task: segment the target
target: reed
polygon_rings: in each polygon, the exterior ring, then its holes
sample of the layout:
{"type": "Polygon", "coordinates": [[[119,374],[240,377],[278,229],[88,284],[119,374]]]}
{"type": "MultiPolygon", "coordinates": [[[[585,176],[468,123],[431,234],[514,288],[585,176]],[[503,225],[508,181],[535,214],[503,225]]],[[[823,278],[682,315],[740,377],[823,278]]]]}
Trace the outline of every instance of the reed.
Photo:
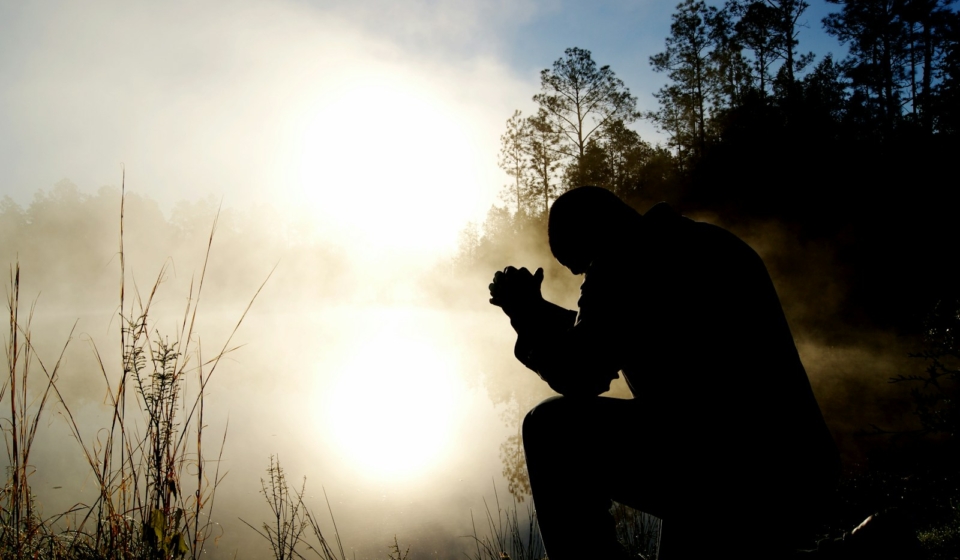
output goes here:
{"type": "Polygon", "coordinates": [[[529,504],[526,504],[526,517],[522,521],[518,508],[518,501],[514,495],[512,507],[502,507],[497,491],[494,485],[494,504],[496,508],[496,517],[491,511],[490,504],[484,499],[487,534],[481,537],[478,533],[472,511],[471,520],[473,527],[473,535],[469,535],[475,544],[474,560],[540,560],[546,557],[536,518],[536,513],[529,504]]]}
{"type": "Polygon", "coordinates": [[[30,485],[30,476],[36,471],[29,459],[41,419],[56,389],[55,381],[61,366],[63,355],[73,334],[72,330],[55,364],[49,369],[36,353],[32,341],[31,324],[35,309],[36,301],[31,306],[25,320],[20,319],[20,268],[18,264],[11,266],[7,302],[9,317],[9,331],[5,346],[7,363],[6,376],[0,389],[0,402],[9,413],[9,418],[2,418],[2,431],[8,459],[7,476],[0,494],[0,556],[16,558],[56,556],[62,552],[64,544],[50,528],[51,523],[63,515],[46,520],[40,517],[30,485]],[[43,376],[37,381],[37,367],[43,376]],[[32,389],[38,381],[40,385],[39,390],[32,389]]]}
{"type": "Polygon", "coordinates": [[[46,367],[31,344],[30,329],[33,307],[25,322],[20,319],[20,269],[12,268],[8,301],[10,332],[6,347],[8,374],[0,390],[0,402],[11,414],[2,421],[9,462],[8,478],[0,495],[0,558],[80,558],[174,560],[201,557],[215,530],[213,519],[216,489],[226,474],[220,467],[227,429],[220,437],[215,459],[205,453],[208,444],[204,421],[206,389],[222,358],[237,348],[230,343],[270,275],[255,293],[222,346],[211,356],[204,355],[195,326],[217,223],[213,221],[199,278],[190,284],[186,307],[176,333],[164,334],[157,329],[152,306],[167,270],[165,265],[145,295],[127,279],[124,242],[125,180],[120,201],[119,369],[110,368],[95,343],[90,342],[102,380],[106,384],[110,418],[95,438],[87,439],[56,382],[65,347],[53,367],[46,367]],[[38,425],[54,396],[93,476],[98,495],[88,504],[81,503],[50,519],[38,518],[28,480],[34,469],[28,460],[38,425]],[[34,363],[43,374],[39,389],[34,393],[34,363]]]}
{"type": "MultiPolygon", "coordinates": [[[[472,512],[473,535],[467,536],[475,542],[474,560],[545,560],[547,557],[537,523],[536,512],[528,502],[525,515],[519,511],[518,500],[515,495],[511,506],[502,507],[495,487],[494,490],[494,503],[497,515],[492,514],[489,503],[484,499],[487,530],[484,536],[479,536],[472,512]]],[[[611,512],[616,525],[618,539],[631,558],[651,559],[657,557],[660,529],[660,519],[614,501],[611,512]]]]}
{"type": "MultiPolygon", "coordinates": [[[[317,516],[308,508],[304,501],[306,478],[304,478],[299,490],[290,487],[278,457],[271,456],[266,479],[261,479],[261,490],[270,511],[269,522],[263,522],[259,528],[244,520],[239,519],[270,544],[273,556],[277,560],[305,560],[304,552],[309,552],[323,560],[347,560],[325,490],[324,495],[334,532],[334,538],[331,542],[324,534],[319,524],[317,516]],[[314,539],[309,539],[308,528],[314,539]]],[[[398,542],[394,538],[395,553],[389,556],[394,560],[405,560],[406,553],[401,555],[398,542]]]]}

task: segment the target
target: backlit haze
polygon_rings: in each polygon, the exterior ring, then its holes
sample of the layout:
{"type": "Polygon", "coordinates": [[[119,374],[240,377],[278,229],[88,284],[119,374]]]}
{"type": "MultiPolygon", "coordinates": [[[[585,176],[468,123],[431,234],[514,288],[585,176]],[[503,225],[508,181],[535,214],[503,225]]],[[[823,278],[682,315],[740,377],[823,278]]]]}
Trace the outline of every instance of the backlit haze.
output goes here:
{"type": "Polygon", "coordinates": [[[291,220],[309,221],[318,233],[358,251],[358,257],[383,248],[421,254],[452,249],[457,231],[467,219],[481,215],[499,186],[494,152],[503,115],[521,90],[520,82],[492,58],[481,55],[466,60],[406,51],[402,47],[359,28],[344,15],[300,4],[236,4],[199,8],[188,4],[134,7],[118,3],[111,9],[8,7],[7,25],[12,33],[4,50],[4,192],[22,201],[66,176],[86,189],[118,183],[120,161],[127,165],[131,191],[146,194],[168,208],[177,201],[211,193],[231,207],[270,203],[291,220]]]}
{"type": "MultiPolygon", "coordinates": [[[[482,220],[506,179],[495,162],[503,122],[517,106],[527,106],[537,79],[536,70],[511,68],[504,56],[504,36],[548,7],[509,2],[495,8],[450,3],[372,4],[281,2],[117,4],[3,5],[0,18],[0,194],[26,209],[40,189],[54,196],[91,196],[114,207],[93,231],[68,216],[22,247],[5,241],[3,263],[22,262],[24,298],[39,297],[33,331],[40,351],[56,352],[78,320],[59,384],[90,443],[108,416],[106,387],[95,366],[93,345],[116,370],[119,188],[124,167],[128,196],[126,248],[127,279],[143,293],[166,262],[167,270],[153,310],[161,332],[174,333],[193,278],[200,274],[207,235],[218,205],[223,207],[196,326],[204,352],[218,351],[256,289],[277,266],[232,343],[242,345],[220,367],[208,388],[205,416],[212,457],[228,424],[215,517],[225,529],[213,557],[261,558],[268,545],[237,519],[259,526],[269,513],[258,490],[270,455],[278,455],[291,483],[307,476],[307,500],[313,510],[325,511],[324,488],[349,555],[383,557],[395,534],[415,558],[456,556],[471,543],[471,511],[482,520],[485,500],[510,500],[500,473],[499,445],[516,429],[500,417],[520,414],[508,384],[489,394],[490,378],[524,373],[512,360],[509,323],[498,313],[451,312],[425,288],[445,273],[466,222],[482,220]],[[156,212],[191,227],[186,239],[160,239],[156,212]],[[495,372],[478,365],[478,341],[505,367],[495,372]]],[[[36,443],[34,486],[44,510],[51,513],[94,499],[92,477],[60,414],[54,411],[36,443]]],[[[485,281],[478,281],[453,299],[486,303],[485,281]]]]}
{"type": "MultiPolygon", "coordinates": [[[[662,47],[673,5],[649,1],[600,3],[596,10],[556,1],[217,2],[4,3],[0,8],[0,195],[26,209],[39,191],[67,198],[83,195],[112,206],[99,225],[74,229],[68,212],[28,243],[0,247],[4,266],[20,258],[25,302],[38,298],[34,326],[39,351],[52,360],[78,320],[61,376],[62,389],[91,441],[104,421],[106,389],[95,365],[93,345],[116,367],[119,209],[123,167],[128,195],[126,253],[127,279],[146,294],[164,264],[167,268],[154,311],[162,332],[174,332],[203,259],[209,228],[222,205],[196,328],[208,356],[220,349],[259,285],[273,272],[230,345],[241,345],[221,364],[208,389],[206,417],[212,457],[228,424],[216,513],[225,531],[212,557],[261,558],[268,545],[236,518],[259,525],[269,513],[259,492],[270,455],[278,455],[291,483],[307,478],[307,501],[320,513],[326,489],[345,546],[362,558],[384,557],[395,534],[412,559],[456,557],[473,544],[471,514],[483,520],[484,500],[510,502],[501,473],[500,446],[515,430],[521,412],[551,391],[512,358],[513,334],[502,314],[486,305],[486,277],[439,295],[464,226],[483,219],[508,179],[496,165],[503,124],[516,108],[529,113],[541,70],[574,45],[592,50],[599,64],[610,64],[638,98],[638,110],[655,108],[651,93],[663,83],[648,69],[647,58],[662,47]],[[162,238],[161,218],[189,226],[181,239],[162,238]]],[[[47,513],[59,512],[96,494],[88,469],[59,415],[53,412],[37,437],[35,490],[47,513]]],[[[574,305],[577,282],[544,287],[560,304],[574,305]]],[[[660,139],[647,122],[635,126],[652,143],[660,139]]]]}

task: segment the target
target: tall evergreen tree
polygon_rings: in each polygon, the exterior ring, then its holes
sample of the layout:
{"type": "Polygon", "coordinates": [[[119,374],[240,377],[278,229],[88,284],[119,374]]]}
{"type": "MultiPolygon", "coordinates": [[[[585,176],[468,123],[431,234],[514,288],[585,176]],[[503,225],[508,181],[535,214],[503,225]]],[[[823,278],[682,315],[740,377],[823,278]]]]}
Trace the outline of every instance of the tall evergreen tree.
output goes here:
{"type": "Polygon", "coordinates": [[[764,1],[757,0],[749,3],[738,3],[733,6],[739,16],[735,26],[739,41],[752,52],[753,66],[753,75],[757,81],[757,88],[761,97],[765,97],[770,79],[770,67],[777,58],[782,37],[777,31],[778,14],[775,9],[764,1]]]}
{"type": "Polygon", "coordinates": [[[905,64],[909,39],[909,29],[902,17],[903,2],[899,0],[827,0],[842,7],[840,12],[831,14],[823,21],[826,31],[849,48],[850,54],[847,60],[848,74],[855,89],[859,89],[868,105],[868,110],[878,122],[882,131],[889,136],[899,122],[902,115],[902,96],[907,72],[905,64]]]}
{"type": "Polygon", "coordinates": [[[529,118],[528,155],[531,172],[527,184],[528,191],[536,213],[547,214],[549,207],[550,201],[558,196],[560,187],[559,174],[562,162],[562,153],[563,135],[555,127],[550,115],[545,110],[541,109],[538,114],[529,118]]]}
{"type": "Polygon", "coordinates": [[[715,45],[710,55],[711,69],[715,72],[712,104],[719,110],[728,111],[740,106],[744,101],[746,95],[752,86],[752,76],[751,65],[743,53],[744,49],[743,39],[737,29],[740,3],[734,0],[728,0],[722,9],[716,10],[708,16],[709,37],[715,45]]]}
{"type": "Polygon", "coordinates": [[[934,124],[933,120],[934,112],[930,105],[935,94],[934,89],[943,78],[943,66],[951,48],[949,30],[951,19],[956,20],[957,14],[949,8],[955,0],[906,0],[900,11],[907,32],[907,57],[910,103],[910,116],[927,134],[932,133],[934,124]]]}
{"type": "Polygon", "coordinates": [[[659,130],[668,135],[667,146],[675,151],[675,159],[678,169],[682,174],[688,167],[693,154],[697,127],[697,118],[694,107],[689,95],[676,84],[669,84],[653,94],[658,102],[659,108],[655,111],[648,112],[645,116],[655,124],[659,130]]]}
{"type": "Polygon", "coordinates": [[[638,194],[647,173],[647,168],[655,152],[654,148],[648,143],[642,140],[637,132],[628,128],[620,121],[616,121],[606,126],[604,132],[607,176],[605,186],[623,199],[628,200],[638,194]]]}
{"type": "Polygon", "coordinates": [[[666,50],[649,58],[653,69],[658,72],[665,72],[672,83],[658,91],[657,97],[661,104],[661,111],[651,115],[663,131],[674,130],[673,141],[680,141],[688,135],[693,141],[691,147],[694,158],[702,155],[707,139],[707,122],[710,111],[710,96],[712,88],[710,55],[714,42],[710,35],[706,20],[717,10],[707,7],[703,0],[684,0],[673,15],[670,35],[666,40],[666,50]]]}
{"type": "MultiPolygon", "coordinates": [[[[555,61],[550,69],[544,69],[541,73],[541,92],[532,98],[540,107],[539,119],[559,136],[558,152],[574,161],[578,161],[585,156],[588,144],[601,130],[607,124],[613,121],[633,122],[638,116],[636,109],[636,99],[608,66],[597,67],[589,50],[577,48],[567,48],[563,57],[555,61]]],[[[576,182],[583,185],[585,177],[578,176],[576,182]]]]}
{"type": "Polygon", "coordinates": [[[810,5],[804,0],[766,0],[767,4],[773,9],[775,16],[775,24],[774,29],[778,37],[774,44],[783,63],[783,72],[791,90],[796,81],[795,72],[800,70],[812,60],[812,56],[798,57],[796,51],[801,16],[810,5]]]}
{"type": "Polygon", "coordinates": [[[513,180],[513,185],[505,185],[504,198],[515,204],[516,212],[521,212],[522,201],[526,196],[527,187],[530,179],[528,158],[530,138],[530,126],[527,120],[522,116],[521,111],[516,110],[511,118],[507,120],[505,133],[501,136],[501,148],[498,159],[498,164],[513,180]]]}
{"type": "MultiPolygon", "coordinates": [[[[654,150],[626,125],[639,117],[636,108],[636,100],[608,66],[597,67],[589,51],[572,47],[548,69],[541,71],[541,92],[533,97],[540,106],[536,114],[525,119],[518,110],[507,122],[507,129],[501,137],[501,147],[498,163],[512,179],[511,184],[504,187],[501,197],[518,213],[546,214],[550,204],[563,190],[586,184],[601,186],[620,193],[637,192],[643,167],[654,150]]],[[[663,164],[663,154],[659,153],[658,166],[663,164]]]]}
{"type": "Polygon", "coordinates": [[[942,45],[942,56],[935,67],[940,80],[931,86],[930,95],[924,99],[924,120],[929,121],[929,128],[943,134],[956,135],[960,134],[960,14],[951,11],[942,15],[942,23],[939,28],[942,45]]]}

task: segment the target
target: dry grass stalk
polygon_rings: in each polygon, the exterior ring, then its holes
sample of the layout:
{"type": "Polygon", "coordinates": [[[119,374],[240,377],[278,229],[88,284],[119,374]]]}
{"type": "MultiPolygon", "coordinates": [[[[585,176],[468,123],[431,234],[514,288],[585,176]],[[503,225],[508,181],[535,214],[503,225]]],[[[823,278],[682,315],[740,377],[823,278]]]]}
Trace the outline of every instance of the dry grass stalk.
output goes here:
{"type": "Polygon", "coordinates": [[[6,346],[9,375],[0,388],[0,403],[7,396],[11,415],[3,429],[9,460],[9,478],[4,487],[0,507],[0,557],[82,558],[171,560],[200,557],[215,528],[212,518],[216,490],[226,473],[219,472],[226,433],[225,429],[216,461],[203,456],[205,390],[222,357],[236,349],[230,343],[265,283],[256,291],[220,351],[204,360],[194,326],[217,223],[214,219],[196,292],[193,281],[180,329],[172,339],[157,332],[150,308],[166,273],[164,265],[145,298],[135,286],[128,290],[124,244],[124,181],[120,207],[120,378],[114,383],[98,348],[91,344],[110,399],[111,419],[104,436],[89,443],[55,382],[63,354],[51,370],[37,358],[30,340],[29,318],[24,326],[19,319],[19,266],[11,274],[11,290],[8,296],[10,335],[6,346]],[[41,416],[51,394],[58,398],[72,435],[76,440],[98,486],[98,496],[90,505],[80,504],[46,521],[37,517],[29,487],[29,455],[41,416]],[[30,365],[35,362],[47,378],[38,398],[29,393],[30,365]],[[196,379],[196,395],[188,398],[185,392],[188,379],[196,379]]]}
{"type": "Polygon", "coordinates": [[[63,546],[49,530],[49,524],[39,517],[29,479],[35,469],[30,463],[30,456],[42,415],[47,406],[51,393],[56,392],[55,381],[62,362],[63,355],[73,334],[72,329],[54,367],[49,370],[35,353],[31,337],[31,325],[36,303],[32,304],[25,324],[20,321],[20,268],[18,263],[11,267],[7,304],[9,313],[9,333],[6,343],[7,375],[0,389],[0,404],[6,398],[10,414],[2,428],[8,458],[7,479],[0,494],[0,552],[4,558],[14,554],[16,558],[39,556],[45,549],[55,555],[63,546]],[[39,394],[30,388],[33,377],[32,364],[38,365],[44,377],[39,394]]]}
{"type": "Polygon", "coordinates": [[[241,518],[240,520],[270,543],[275,560],[306,559],[298,548],[312,552],[322,560],[347,560],[325,489],[324,495],[334,530],[334,544],[325,537],[315,514],[309,510],[304,501],[306,478],[304,478],[299,491],[290,488],[278,458],[271,456],[267,480],[261,479],[262,491],[271,513],[270,523],[264,522],[259,529],[241,518]],[[317,541],[316,545],[310,543],[305,533],[308,527],[317,541]]]}

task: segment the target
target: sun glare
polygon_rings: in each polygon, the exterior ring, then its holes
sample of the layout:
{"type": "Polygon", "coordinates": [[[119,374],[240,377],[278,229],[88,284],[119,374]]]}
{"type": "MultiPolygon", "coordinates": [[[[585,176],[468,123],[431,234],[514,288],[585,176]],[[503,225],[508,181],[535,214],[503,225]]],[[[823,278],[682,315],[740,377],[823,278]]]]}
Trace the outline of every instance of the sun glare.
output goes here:
{"type": "Polygon", "coordinates": [[[351,348],[342,365],[334,374],[334,382],[326,388],[324,430],[332,433],[336,447],[352,467],[378,479],[410,478],[430,471],[441,463],[449,450],[454,430],[457,408],[464,397],[451,355],[437,341],[415,334],[420,330],[414,321],[403,319],[396,321],[387,319],[377,332],[366,334],[351,348]]]}
{"type": "Polygon", "coordinates": [[[379,250],[429,253],[454,248],[457,235],[476,204],[475,199],[483,190],[479,182],[478,159],[466,118],[451,104],[411,77],[381,72],[344,78],[317,102],[317,108],[304,126],[299,174],[300,199],[322,220],[321,229],[374,251],[379,250]]]}

